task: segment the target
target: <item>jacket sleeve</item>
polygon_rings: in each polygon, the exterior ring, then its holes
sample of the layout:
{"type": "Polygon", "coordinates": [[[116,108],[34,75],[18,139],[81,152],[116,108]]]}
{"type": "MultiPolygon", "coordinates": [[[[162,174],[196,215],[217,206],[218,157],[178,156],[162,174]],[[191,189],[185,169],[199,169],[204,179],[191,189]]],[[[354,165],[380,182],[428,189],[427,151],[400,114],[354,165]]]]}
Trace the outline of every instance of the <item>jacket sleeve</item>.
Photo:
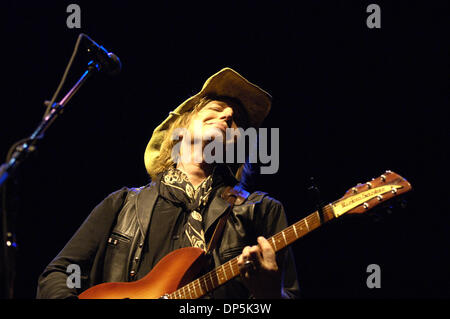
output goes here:
{"type": "Polygon", "coordinates": [[[55,258],[50,263],[39,277],[36,297],[40,299],[51,299],[76,298],[78,293],[77,287],[69,288],[67,281],[71,273],[67,271],[69,265],[74,264],[80,266],[81,276],[81,280],[86,280],[90,273],[94,259],[102,242],[106,240],[116,216],[122,204],[128,189],[124,187],[105,198],[101,203],[97,205],[65,246],[55,258]]]}
{"type": "MultiPolygon", "coordinates": [[[[261,218],[258,223],[257,227],[259,234],[265,237],[266,239],[285,229],[288,225],[286,216],[283,205],[278,201],[266,195],[262,201],[260,214],[261,218]]],[[[298,281],[294,256],[291,248],[289,246],[277,252],[277,263],[281,273],[283,291],[282,292],[282,297],[291,299],[300,298],[300,291],[298,281]]]]}

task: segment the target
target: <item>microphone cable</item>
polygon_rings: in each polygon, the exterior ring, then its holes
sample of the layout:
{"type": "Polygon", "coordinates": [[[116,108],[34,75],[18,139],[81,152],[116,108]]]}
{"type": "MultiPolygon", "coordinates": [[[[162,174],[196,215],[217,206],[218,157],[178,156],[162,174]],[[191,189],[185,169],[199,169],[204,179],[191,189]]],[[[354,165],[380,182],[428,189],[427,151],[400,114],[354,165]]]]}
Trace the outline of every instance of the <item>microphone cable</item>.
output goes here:
{"type": "Polygon", "coordinates": [[[78,37],[73,51],[59,84],[49,103],[46,102],[47,106],[46,112],[45,113],[43,117],[44,118],[48,115],[51,109],[61,90],[65,82],[70,69],[77,54],[82,38],[85,36],[82,32],[78,37]]]}

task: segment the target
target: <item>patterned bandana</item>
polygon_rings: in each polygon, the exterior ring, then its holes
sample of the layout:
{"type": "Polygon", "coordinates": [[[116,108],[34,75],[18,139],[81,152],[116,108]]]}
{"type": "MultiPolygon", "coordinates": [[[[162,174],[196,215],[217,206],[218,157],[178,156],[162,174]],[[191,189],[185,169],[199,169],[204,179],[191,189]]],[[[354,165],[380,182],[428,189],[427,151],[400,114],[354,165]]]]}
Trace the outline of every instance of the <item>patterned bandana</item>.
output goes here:
{"type": "Polygon", "coordinates": [[[160,185],[160,195],[171,201],[184,207],[189,212],[189,216],[185,228],[185,234],[191,245],[191,246],[200,248],[206,251],[206,246],[204,234],[202,212],[207,203],[212,190],[216,188],[218,179],[212,174],[207,178],[196,188],[191,184],[186,174],[175,168],[171,168],[163,173],[160,185]],[[213,180],[216,182],[213,185],[213,180]]]}

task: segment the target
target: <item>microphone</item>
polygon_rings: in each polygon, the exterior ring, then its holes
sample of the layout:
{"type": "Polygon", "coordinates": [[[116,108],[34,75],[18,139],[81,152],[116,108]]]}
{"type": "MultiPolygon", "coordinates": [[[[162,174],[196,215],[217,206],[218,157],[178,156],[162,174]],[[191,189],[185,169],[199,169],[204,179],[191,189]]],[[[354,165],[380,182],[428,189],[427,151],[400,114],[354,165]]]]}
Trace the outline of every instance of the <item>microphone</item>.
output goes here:
{"type": "Polygon", "coordinates": [[[88,40],[87,48],[89,53],[92,53],[100,64],[102,68],[107,74],[112,75],[116,75],[120,72],[121,68],[121,63],[119,58],[113,53],[107,51],[104,47],[99,45],[88,36],[85,34],[82,35],[88,40]]]}

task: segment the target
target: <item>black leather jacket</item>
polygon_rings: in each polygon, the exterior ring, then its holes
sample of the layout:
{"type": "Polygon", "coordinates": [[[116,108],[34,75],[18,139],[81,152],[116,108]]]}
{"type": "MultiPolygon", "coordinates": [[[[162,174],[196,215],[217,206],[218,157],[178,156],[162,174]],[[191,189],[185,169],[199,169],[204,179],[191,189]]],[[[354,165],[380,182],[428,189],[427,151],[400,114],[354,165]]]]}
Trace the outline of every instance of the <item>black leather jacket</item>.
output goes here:
{"type": "MultiPolygon", "coordinates": [[[[141,257],[143,247],[154,206],[158,196],[158,187],[154,182],[144,187],[138,188],[123,188],[111,194],[96,207],[71,239],[39,277],[38,284],[37,298],[71,298],[88,288],[103,282],[122,282],[134,280],[141,257]],[[80,266],[82,283],[80,288],[68,288],[66,281],[69,275],[66,271],[69,264],[76,264],[80,266]]],[[[263,235],[267,238],[287,227],[286,217],[281,203],[261,192],[254,192],[242,203],[235,206],[227,221],[220,243],[213,253],[215,267],[240,254],[245,246],[255,244],[257,236],[263,235]]],[[[299,297],[299,290],[294,259],[289,248],[277,253],[277,263],[283,274],[284,291],[290,297],[299,297]]],[[[230,204],[217,195],[222,193],[219,190],[210,203],[205,219],[205,239],[209,239],[220,216],[225,213],[230,204]]],[[[213,292],[209,297],[216,298],[247,298],[251,297],[239,278],[235,278],[213,292]]]]}

